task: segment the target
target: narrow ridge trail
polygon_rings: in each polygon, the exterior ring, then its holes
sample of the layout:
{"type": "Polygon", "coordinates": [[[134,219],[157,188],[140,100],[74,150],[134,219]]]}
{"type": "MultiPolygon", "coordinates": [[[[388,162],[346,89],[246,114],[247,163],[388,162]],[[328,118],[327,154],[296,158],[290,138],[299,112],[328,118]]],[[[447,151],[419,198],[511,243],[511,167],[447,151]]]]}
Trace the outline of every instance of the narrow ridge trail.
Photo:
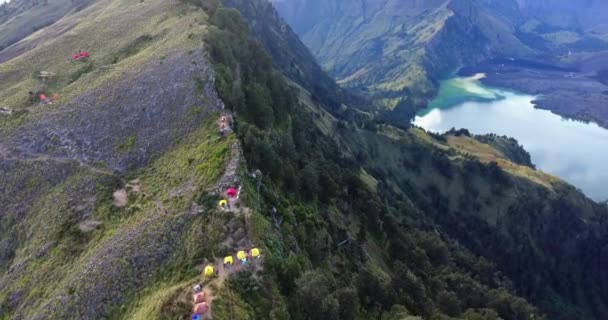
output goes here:
{"type": "MultiPolygon", "coordinates": [[[[231,205],[227,208],[219,209],[223,212],[231,214],[236,218],[243,218],[245,223],[245,233],[244,238],[237,242],[231,235],[223,242],[229,242],[234,244],[238,250],[243,250],[255,247],[250,235],[250,222],[251,210],[247,207],[239,200],[241,189],[237,172],[240,164],[243,159],[241,147],[238,140],[231,145],[230,149],[231,155],[223,175],[218,180],[211,191],[221,197],[227,188],[238,187],[239,192],[235,201],[231,201],[231,205]]],[[[224,257],[217,258],[212,262],[202,265],[201,269],[208,265],[212,265],[216,273],[213,277],[202,286],[201,291],[206,297],[205,301],[208,307],[208,311],[203,315],[201,315],[201,319],[213,319],[213,302],[218,296],[226,281],[232,275],[247,270],[255,272],[262,270],[262,260],[261,256],[257,258],[249,259],[245,265],[236,257],[236,250],[232,255],[234,259],[234,263],[228,268],[224,266],[224,257]]],[[[222,127],[221,124],[232,121],[231,115],[223,115],[218,121],[218,127],[225,130],[223,134],[228,134],[233,131],[229,125],[222,127]]]]}

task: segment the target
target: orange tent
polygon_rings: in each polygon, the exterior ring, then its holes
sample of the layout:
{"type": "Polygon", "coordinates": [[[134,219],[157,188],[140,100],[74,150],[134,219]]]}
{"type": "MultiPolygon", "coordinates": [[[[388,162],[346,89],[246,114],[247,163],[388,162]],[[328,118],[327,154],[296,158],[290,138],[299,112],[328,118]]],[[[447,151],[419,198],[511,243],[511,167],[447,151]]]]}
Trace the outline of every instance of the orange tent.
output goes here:
{"type": "Polygon", "coordinates": [[[193,295],[193,299],[195,305],[196,304],[202,303],[206,301],[206,296],[204,292],[200,292],[202,293],[197,293],[193,295]]]}
{"type": "Polygon", "coordinates": [[[193,312],[196,314],[205,314],[208,310],[209,308],[205,302],[201,302],[203,303],[196,304],[193,309],[193,312]]]}

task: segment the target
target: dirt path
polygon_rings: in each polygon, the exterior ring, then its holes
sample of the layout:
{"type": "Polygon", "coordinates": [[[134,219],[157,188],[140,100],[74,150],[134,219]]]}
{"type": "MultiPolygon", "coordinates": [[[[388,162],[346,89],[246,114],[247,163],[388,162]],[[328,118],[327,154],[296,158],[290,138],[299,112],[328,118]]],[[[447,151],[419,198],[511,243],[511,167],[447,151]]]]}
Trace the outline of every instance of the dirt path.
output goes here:
{"type": "MultiPolygon", "coordinates": [[[[246,265],[242,265],[240,261],[236,257],[236,250],[233,255],[235,263],[228,268],[224,267],[223,261],[224,257],[217,258],[212,264],[217,273],[212,280],[205,284],[201,291],[205,293],[206,298],[206,302],[209,308],[207,313],[201,319],[213,319],[213,302],[223,287],[227,279],[232,275],[246,270],[257,271],[262,270],[262,259],[260,258],[248,261],[246,265]]],[[[239,180],[237,173],[242,157],[240,145],[238,140],[231,145],[231,156],[224,173],[218,180],[214,186],[212,191],[221,196],[227,188],[239,186],[239,180]]],[[[231,202],[229,209],[219,209],[224,212],[233,214],[236,217],[245,217],[245,237],[241,239],[234,239],[231,234],[224,242],[233,244],[241,250],[247,248],[251,248],[254,246],[250,236],[250,222],[251,210],[239,201],[241,188],[239,187],[239,194],[236,200],[231,202]]],[[[218,128],[223,123],[220,118],[218,121],[218,128]]],[[[228,124],[226,128],[230,133],[231,129],[228,124]]],[[[228,115],[229,124],[232,120],[228,115]]]]}
{"type": "MultiPolygon", "coordinates": [[[[213,280],[206,284],[202,289],[206,297],[206,302],[209,308],[208,312],[201,318],[206,319],[213,319],[213,302],[217,296],[215,291],[219,292],[222,288],[226,280],[233,274],[246,270],[251,270],[255,272],[262,270],[262,259],[260,258],[249,260],[246,265],[242,265],[240,260],[236,259],[236,252],[234,252],[233,257],[235,261],[233,265],[228,268],[224,267],[223,261],[223,257],[216,259],[212,264],[217,273],[213,280]]],[[[232,207],[231,210],[227,210],[226,212],[231,212],[237,217],[241,216],[245,218],[245,247],[250,248],[255,247],[249,235],[251,210],[246,207],[239,207],[241,208],[232,207]]],[[[235,239],[229,238],[225,240],[234,242],[235,239]]]]}
{"type": "Polygon", "coordinates": [[[216,193],[220,194],[230,187],[234,187],[238,182],[237,172],[241,158],[241,149],[238,141],[231,144],[231,154],[230,159],[227,165],[224,173],[217,182],[214,187],[216,193]]]}
{"type": "Polygon", "coordinates": [[[247,270],[258,271],[262,269],[262,259],[260,258],[248,261],[246,265],[242,265],[240,261],[237,260],[233,265],[228,268],[223,266],[223,258],[217,258],[213,264],[217,271],[215,278],[204,286],[201,291],[205,293],[206,298],[206,302],[209,307],[209,310],[206,315],[201,318],[206,319],[212,319],[213,302],[217,297],[214,290],[220,291],[226,280],[232,275],[247,270]]]}

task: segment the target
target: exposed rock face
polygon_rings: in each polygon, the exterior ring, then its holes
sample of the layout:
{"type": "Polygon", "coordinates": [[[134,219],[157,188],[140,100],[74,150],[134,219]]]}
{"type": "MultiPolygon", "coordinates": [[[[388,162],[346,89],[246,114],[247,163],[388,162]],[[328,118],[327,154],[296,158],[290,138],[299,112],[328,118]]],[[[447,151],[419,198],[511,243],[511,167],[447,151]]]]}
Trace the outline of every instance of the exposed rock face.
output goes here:
{"type": "MultiPolygon", "coordinates": [[[[209,114],[224,109],[214,89],[214,69],[205,57],[204,48],[189,51],[179,50],[169,51],[161,58],[155,57],[91,90],[86,90],[59,106],[48,106],[49,111],[39,112],[25,123],[10,128],[0,142],[0,288],[12,288],[26,274],[32,274],[33,263],[40,263],[67,235],[57,236],[60,232],[74,232],[76,244],[107,225],[91,216],[96,204],[112,201],[111,192],[105,193],[99,189],[116,190],[124,185],[120,178],[129,171],[145,167],[152,161],[175,146],[182,139],[198,129],[209,114]],[[100,195],[109,194],[108,198],[99,199],[100,195]]],[[[179,251],[180,240],[194,215],[145,207],[145,217],[123,227],[114,235],[105,238],[89,255],[79,257],[72,270],[57,270],[51,274],[58,286],[46,289],[48,294],[34,303],[24,301],[23,291],[3,291],[11,296],[0,302],[0,315],[8,309],[14,319],[92,319],[110,315],[111,310],[151,280],[159,269],[171,261],[179,251]]],[[[138,182],[124,192],[139,193],[138,182]]],[[[128,205],[121,193],[119,207],[128,205]]],[[[187,196],[199,189],[192,188],[187,196]]]]}
{"type": "Polygon", "coordinates": [[[121,171],[141,167],[146,164],[150,158],[168,147],[179,137],[193,130],[209,110],[220,110],[221,104],[213,90],[213,79],[211,67],[204,59],[201,50],[193,55],[177,52],[170,54],[161,62],[157,60],[151,61],[139,69],[128,72],[119,79],[97,89],[85,93],[75,98],[57,112],[47,113],[40,118],[17,129],[5,140],[5,147],[11,150],[12,157],[35,157],[42,154],[48,157],[76,160],[85,163],[102,162],[108,165],[111,169],[121,171]],[[204,77],[199,85],[192,79],[204,77]],[[206,103],[204,106],[201,96],[205,96],[206,103]]]}

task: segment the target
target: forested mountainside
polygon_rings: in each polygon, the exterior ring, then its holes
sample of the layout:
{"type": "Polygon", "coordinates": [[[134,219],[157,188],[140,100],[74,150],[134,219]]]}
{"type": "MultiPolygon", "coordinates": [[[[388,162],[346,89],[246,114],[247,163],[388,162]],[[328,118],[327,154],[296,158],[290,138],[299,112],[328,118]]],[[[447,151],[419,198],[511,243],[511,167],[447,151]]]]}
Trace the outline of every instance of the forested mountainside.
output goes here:
{"type": "Polygon", "coordinates": [[[368,0],[356,1],[274,0],[277,9],[296,31],[328,72],[336,77],[341,85],[368,93],[387,108],[411,114],[413,109],[426,105],[427,100],[435,94],[438,81],[465,66],[470,66],[489,59],[500,58],[536,59],[548,63],[572,63],[592,57],[594,52],[608,49],[606,23],[608,16],[605,1],[589,1],[584,5],[578,2],[525,0],[487,1],[455,0],[420,1],[368,0]],[[565,59],[570,54],[578,52],[582,53],[565,59]]]}
{"type": "Polygon", "coordinates": [[[3,111],[0,121],[0,319],[189,319],[192,315],[192,286],[200,282],[210,296],[207,318],[230,319],[602,319],[606,312],[608,282],[602,267],[606,265],[606,206],[595,203],[562,181],[534,169],[526,152],[512,139],[495,136],[472,136],[464,130],[438,135],[386,125],[349,102],[352,97],[328,80],[314,81],[320,69],[266,0],[217,2],[212,0],[162,1],[99,0],[1,51],[0,90],[3,111]],[[253,246],[259,247],[263,258],[227,273],[220,258],[253,246]],[[229,186],[239,188],[240,200],[228,211],[217,206],[229,186]],[[59,94],[52,104],[43,104],[27,95],[31,91],[59,94]],[[67,62],[76,50],[88,50],[89,59],[67,62]],[[232,118],[230,131],[219,134],[220,118],[232,118]],[[200,274],[209,264],[222,271],[209,278],[200,274]]]}

